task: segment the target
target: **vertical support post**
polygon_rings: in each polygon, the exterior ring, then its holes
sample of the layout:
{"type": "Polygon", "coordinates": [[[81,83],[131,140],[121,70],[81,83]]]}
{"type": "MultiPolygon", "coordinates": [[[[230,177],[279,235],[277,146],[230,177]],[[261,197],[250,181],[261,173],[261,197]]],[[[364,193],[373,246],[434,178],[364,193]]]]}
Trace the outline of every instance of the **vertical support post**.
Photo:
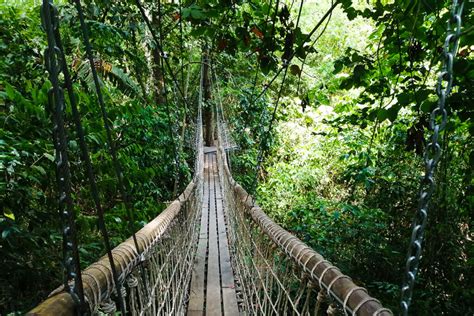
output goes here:
{"type": "Polygon", "coordinates": [[[211,95],[210,77],[209,66],[209,53],[206,45],[203,49],[202,58],[203,68],[203,78],[204,100],[204,117],[203,117],[205,128],[205,146],[214,146],[214,139],[213,116],[213,111],[211,103],[210,105],[211,95]]]}

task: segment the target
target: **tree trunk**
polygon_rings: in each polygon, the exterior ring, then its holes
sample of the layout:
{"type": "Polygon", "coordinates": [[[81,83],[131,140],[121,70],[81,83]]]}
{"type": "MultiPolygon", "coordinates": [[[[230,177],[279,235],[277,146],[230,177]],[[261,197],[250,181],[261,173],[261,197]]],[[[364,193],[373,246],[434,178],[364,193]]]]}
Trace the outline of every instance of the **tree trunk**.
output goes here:
{"type": "MultiPolygon", "coordinates": [[[[152,50],[152,73],[154,84],[154,100],[156,104],[164,104],[165,101],[163,87],[164,89],[164,79],[162,71],[162,67],[161,63],[163,62],[161,56],[160,51],[156,46],[152,50]]],[[[159,14],[154,11],[152,13],[152,23],[155,27],[155,29],[158,29],[161,23],[159,14]]]]}
{"type": "Polygon", "coordinates": [[[212,106],[211,101],[211,92],[209,70],[209,61],[207,48],[203,48],[203,82],[204,97],[203,118],[204,123],[205,127],[204,136],[205,146],[213,146],[214,144],[213,116],[212,106]]]}

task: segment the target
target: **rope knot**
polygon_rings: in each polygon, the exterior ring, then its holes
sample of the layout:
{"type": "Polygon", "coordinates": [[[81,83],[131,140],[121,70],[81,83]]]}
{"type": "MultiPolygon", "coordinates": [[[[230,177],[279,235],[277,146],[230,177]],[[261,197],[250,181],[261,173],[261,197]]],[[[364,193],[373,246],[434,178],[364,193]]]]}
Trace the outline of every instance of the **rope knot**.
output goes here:
{"type": "Polygon", "coordinates": [[[338,311],[337,307],[334,306],[334,304],[333,304],[329,305],[329,306],[327,310],[327,315],[330,316],[334,316],[336,315],[338,311]]]}
{"type": "Polygon", "coordinates": [[[324,291],[320,290],[318,293],[317,297],[317,301],[320,302],[324,301],[326,299],[326,295],[324,291]]]}
{"type": "Polygon", "coordinates": [[[138,286],[138,280],[134,275],[130,275],[127,280],[127,284],[129,288],[133,288],[138,286]]]}
{"type": "Polygon", "coordinates": [[[100,308],[104,313],[108,314],[112,314],[116,312],[116,305],[114,301],[110,298],[107,299],[100,304],[100,308]]]}

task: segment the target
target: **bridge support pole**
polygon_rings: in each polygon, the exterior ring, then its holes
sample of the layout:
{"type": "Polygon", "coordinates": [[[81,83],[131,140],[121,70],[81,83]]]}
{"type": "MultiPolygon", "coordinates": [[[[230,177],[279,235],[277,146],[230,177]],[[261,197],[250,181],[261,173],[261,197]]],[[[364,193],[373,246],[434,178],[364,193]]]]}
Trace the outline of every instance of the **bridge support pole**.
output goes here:
{"type": "Polygon", "coordinates": [[[203,70],[203,88],[204,96],[203,119],[205,127],[204,136],[205,145],[210,147],[214,145],[213,111],[213,107],[211,103],[211,99],[212,97],[211,93],[209,65],[209,54],[207,46],[204,46],[202,54],[203,70]]]}

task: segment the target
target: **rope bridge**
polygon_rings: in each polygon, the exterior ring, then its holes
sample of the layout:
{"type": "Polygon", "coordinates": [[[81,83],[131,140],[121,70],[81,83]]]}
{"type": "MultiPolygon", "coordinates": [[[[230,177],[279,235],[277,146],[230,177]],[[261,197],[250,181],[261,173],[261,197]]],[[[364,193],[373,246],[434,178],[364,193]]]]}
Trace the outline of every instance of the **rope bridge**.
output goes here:
{"type": "MultiPolygon", "coordinates": [[[[48,37],[48,48],[45,54],[47,68],[53,88],[49,96],[51,102],[55,107],[53,118],[58,180],[60,188],[60,211],[64,218],[65,283],[50,294],[48,298],[27,314],[34,315],[114,314],[119,311],[123,315],[337,315],[392,315],[391,311],[370,295],[366,289],[355,284],[352,279],[296,237],[271,220],[248,193],[232,177],[227,151],[236,147],[229,132],[221,104],[214,109],[217,132],[216,147],[204,147],[202,113],[204,81],[204,69],[202,65],[196,124],[195,161],[195,175],[183,193],[152,221],[95,263],[80,272],[74,225],[74,214],[70,197],[71,191],[63,113],[65,106],[63,89],[59,81],[63,78],[71,106],[84,157],[88,158],[88,151],[84,141],[84,134],[62,48],[56,13],[49,0],[44,0],[42,12],[43,25],[48,37]]],[[[105,127],[122,197],[126,203],[127,197],[122,174],[112,139],[80,2],[75,0],[105,127]]],[[[414,226],[413,249],[416,253],[410,256],[407,265],[409,281],[413,284],[417,269],[424,226],[423,222],[414,226]]],[[[109,246],[92,167],[86,158],[89,177],[106,245],[109,246]]],[[[448,55],[450,41],[446,40],[444,69],[439,78],[440,88],[446,71],[450,71],[458,42],[448,55]]],[[[135,1],[160,52],[164,56],[160,42],[152,29],[139,0],[135,1]]],[[[457,38],[459,37],[462,6],[458,8],[455,0],[453,15],[457,24],[457,38]]],[[[404,314],[408,311],[412,286],[404,286],[404,314]]],[[[439,154],[432,160],[427,160],[429,181],[437,161],[439,154]]],[[[281,94],[280,88],[270,124],[273,122],[281,94]]],[[[283,85],[289,63],[280,69],[271,82],[284,70],[283,85]]],[[[164,57],[163,72],[171,67],[164,57]]],[[[449,96],[452,78],[443,97],[449,96]]],[[[426,222],[426,207],[421,207],[423,217],[426,222]]],[[[437,144],[437,131],[433,137],[434,149],[437,144]]],[[[443,100],[438,113],[445,113],[443,100]]],[[[176,83],[178,89],[186,104],[186,99],[176,83]]],[[[422,201],[427,201],[426,194],[422,195],[422,201]]],[[[325,19],[337,3],[326,13],[325,19]]],[[[262,149],[257,160],[261,162],[262,149]]]]}
{"type": "MultiPolygon", "coordinates": [[[[385,315],[394,314],[325,258],[276,223],[255,203],[255,199],[233,179],[228,154],[237,147],[229,132],[221,101],[213,109],[217,134],[216,147],[203,147],[203,93],[205,86],[218,88],[218,80],[211,84],[212,76],[205,75],[204,65],[213,66],[203,55],[197,106],[194,177],[183,192],[157,217],[115,248],[111,249],[93,166],[90,160],[71,75],[61,41],[58,13],[51,0],[43,0],[41,12],[42,25],[47,37],[47,47],[44,58],[52,88],[48,93],[48,104],[51,108],[58,192],[59,213],[62,217],[64,284],[53,291],[46,300],[30,311],[27,315],[97,315],[104,314],[139,315],[385,315]],[[70,106],[97,216],[107,254],[81,272],[76,233],[71,178],[68,162],[67,132],[64,115],[67,102],[70,106]]],[[[437,83],[438,104],[431,114],[430,123],[433,135],[425,150],[426,172],[421,186],[420,203],[413,225],[401,301],[403,314],[407,315],[419,263],[430,198],[435,188],[434,173],[442,152],[438,141],[439,133],[445,128],[447,117],[445,105],[453,84],[453,66],[461,34],[461,16],[464,3],[454,0],[443,49],[442,64],[437,83]]],[[[74,0],[78,13],[78,18],[107,140],[107,145],[117,180],[117,187],[131,224],[133,217],[124,177],[117,153],[96,67],[101,65],[94,57],[85,17],[80,0],[74,0]]],[[[160,56],[163,92],[169,84],[182,99],[185,108],[189,109],[188,98],[173,73],[163,46],[162,30],[156,33],[140,0],[134,0],[135,4],[160,56]],[[173,78],[168,83],[166,75],[173,78]]],[[[272,112],[269,127],[260,135],[265,140],[275,119],[289,67],[297,52],[293,48],[284,52],[286,58],[261,92],[253,96],[252,104],[261,97],[282,73],[282,78],[272,112]]],[[[180,169],[179,149],[174,137],[168,102],[164,102],[168,121],[169,136],[173,145],[176,171],[180,169]]],[[[334,9],[341,1],[333,1],[330,8],[303,41],[306,45],[327,18],[326,26],[334,9]]],[[[264,157],[264,142],[261,141],[257,161],[257,171],[264,157]]],[[[304,1],[301,1],[295,29],[297,29],[304,1]]],[[[182,22],[179,18],[180,36],[183,43],[182,22]]],[[[256,85],[259,73],[257,67],[254,80],[256,85]]],[[[180,60],[182,77],[185,64],[180,60]]],[[[280,4],[277,0],[275,15],[280,4]]],[[[269,21],[270,7],[265,24],[269,21]]]]}
{"type": "MultiPolygon", "coordinates": [[[[335,266],[294,236],[272,221],[255,203],[254,199],[233,179],[227,161],[226,146],[228,133],[221,109],[216,110],[217,148],[208,148],[204,153],[202,123],[202,73],[197,114],[195,175],[183,193],[158,216],[135,234],[137,244],[131,237],[111,251],[119,285],[115,283],[109,258],[105,256],[81,272],[84,297],[89,313],[95,315],[100,313],[113,314],[117,311],[117,303],[123,298],[122,306],[127,314],[134,315],[291,315],[320,315],[323,310],[329,315],[341,313],[348,315],[392,315],[391,311],[385,308],[363,288],[358,286],[335,266]]],[[[50,297],[31,311],[28,315],[71,315],[77,312],[77,304],[72,295],[62,286],[51,293],[50,297]]]]}

